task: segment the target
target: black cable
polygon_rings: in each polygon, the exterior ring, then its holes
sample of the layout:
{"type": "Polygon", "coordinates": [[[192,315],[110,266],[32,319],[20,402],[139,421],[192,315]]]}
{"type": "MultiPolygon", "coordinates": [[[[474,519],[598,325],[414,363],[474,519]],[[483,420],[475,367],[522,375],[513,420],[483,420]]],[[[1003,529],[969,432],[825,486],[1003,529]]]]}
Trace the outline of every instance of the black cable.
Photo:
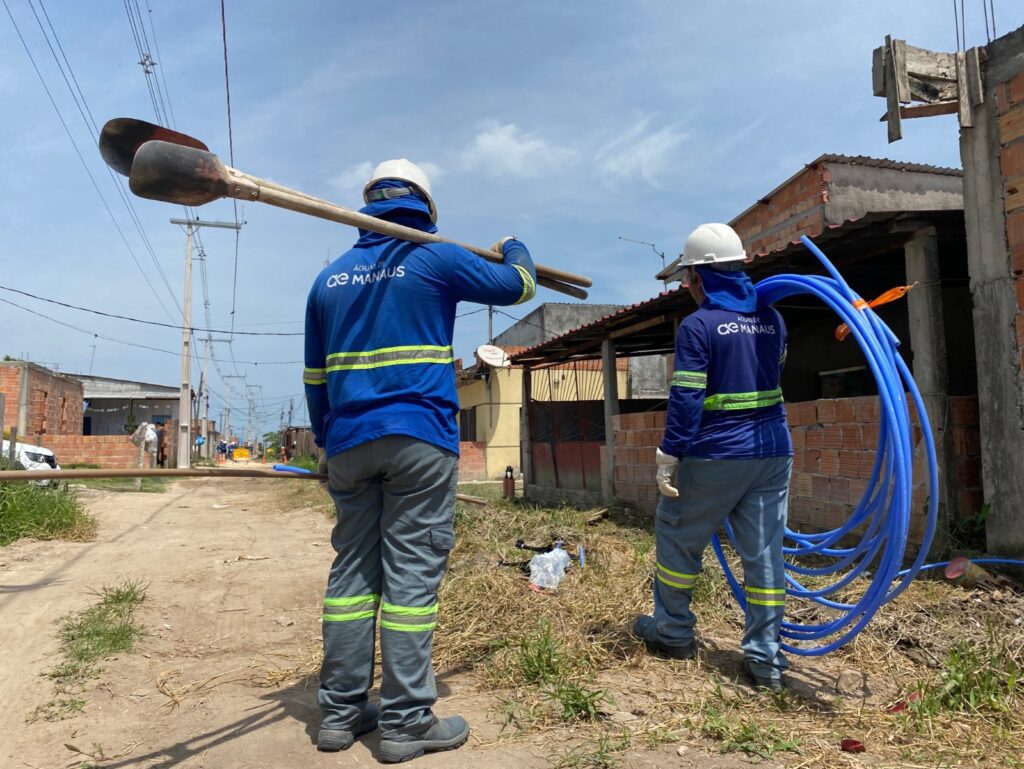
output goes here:
{"type": "MultiPolygon", "coordinates": [[[[32,315],[46,319],[63,327],[68,328],[95,338],[101,339],[123,345],[162,353],[171,355],[179,359],[181,358],[181,351],[173,351],[118,339],[75,326],[6,299],[0,298],[0,302],[20,309],[32,315]]],[[[245,365],[302,365],[305,361],[298,360],[296,361],[239,361],[245,365]]],[[[211,357],[211,361],[216,360],[211,357]]]]}
{"type": "MultiPolygon", "coordinates": [[[[173,329],[181,331],[185,329],[183,325],[141,319],[79,306],[44,297],[20,290],[0,285],[0,290],[6,291],[48,303],[109,318],[124,320],[141,324],[173,329]]],[[[255,336],[303,336],[305,332],[244,332],[238,331],[236,335],[255,336]]],[[[227,330],[193,326],[189,328],[193,331],[228,334],[227,330]]]]}
{"type": "Polygon", "coordinates": [[[168,316],[172,317],[139,261],[119,224],[114,216],[73,137],[60,109],[50,91],[19,27],[8,5],[7,0],[3,0],[3,4],[13,25],[21,43],[46,94],[57,115],[59,120],[95,191],[136,266],[152,292],[158,303],[168,316]]]}

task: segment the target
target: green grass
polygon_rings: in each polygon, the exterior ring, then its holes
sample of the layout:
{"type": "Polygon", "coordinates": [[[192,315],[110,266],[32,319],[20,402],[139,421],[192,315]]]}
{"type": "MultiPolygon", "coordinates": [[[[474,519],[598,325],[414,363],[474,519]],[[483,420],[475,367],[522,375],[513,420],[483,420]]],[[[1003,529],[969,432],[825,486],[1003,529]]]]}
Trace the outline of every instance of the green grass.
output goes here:
{"type": "Polygon", "coordinates": [[[55,721],[70,717],[83,710],[85,702],[78,697],[88,680],[95,678],[101,673],[97,661],[105,657],[132,649],[135,640],[143,634],[143,629],[135,622],[134,611],[145,599],[146,586],[139,581],[125,580],[115,586],[103,588],[96,594],[100,602],[82,611],[70,615],[61,621],[59,633],[64,660],[44,675],[53,681],[57,698],[35,708],[25,719],[29,724],[39,720],[55,721]]]}
{"type": "Polygon", "coordinates": [[[548,698],[562,708],[558,716],[564,721],[597,721],[600,717],[600,705],[611,701],[606,691],[593,689],[574,681],[558,683],[549,688],[546,694],[548,698]]]}
{"type": "Polygon", "coordinates": [[[97,478],[75,479],[74,482],[96,490],[129,492],[160,493],[167,491],[168,480],[164,478],[141,478],[140,488],[136,489],[136,479],[119,477],[117,478],[97,478]]]}
{"type": "Polygon", "coordinates": [[[22,482],[0,483],[0,547],[22,538],[83,540],[90,538],[95,532],[96,523],[73,494],[63,490],[22,482]]]}
{"type": "Polygon", "coordinates": [[[954,646],[948,653],[936,680],[918,682],[919,698],[910,702],[911,714],[918,717],[931,717],[943,712],[969,713],[981,715],[1010,716],[1024,704],[1024,664],[1009,651],[1005,642],[997,642],[994,633],[990,628],[987,642],[978,645],[963,641],[954,646]]]}
{"type": "Polygon", "coordinates": [[[522,682],[529,684],[542,684],[557,680],[563,677],[565,673],[563,669],[564,653],[559,644],[553,637],[550,621],[542,620],[537,633],[522,637],[519,641],[514,658],[522,682]]]}

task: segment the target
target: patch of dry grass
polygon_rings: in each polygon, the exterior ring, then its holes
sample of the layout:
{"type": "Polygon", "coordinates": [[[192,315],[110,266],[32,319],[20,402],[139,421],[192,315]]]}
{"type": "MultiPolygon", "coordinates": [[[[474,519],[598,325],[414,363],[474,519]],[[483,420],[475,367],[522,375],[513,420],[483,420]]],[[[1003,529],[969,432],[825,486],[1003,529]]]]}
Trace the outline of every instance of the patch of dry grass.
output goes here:
{"type": "MultiPolygon", "coordinates": [[[[1016,594],[964,590],[933,578],[920,578],[895,601],[883,607],[853,643],[824,657],[791,657],[790,689],[779,696],[754,691],[739,679],[739,645],[743,619],[710,549],[693,598],[704,648],[694,663],[650,657],[629,631],[635,615],[650,612],[654,545],[651,519],[617,507],[602,516],[568,507],[546,508],[501,500],[496,489],[476,485],[459,490],[490,499],[486,508],[459,504],[456,519],[457,541],[440,594],[434,660],[437,671],[468,671],[482,690],[493,692],[495,716],[506,725],[500,741],[543,737],[562,766],[615,766],[628,754],[670,742],[706,752],[734,752],[794,767],[905,766],[1017,766],[1024,751],[1024,688],[1018,679],[1000,688],[996,682],[1024,671],[1024,600],[1016,594]],[[525,573],[497,561],[526,561],[532,553],[513,547],[519,538],[534,545],[564,538],[571,553],[581,543],[587,554],[587,568],[572,567],[555,595],[532,592],[525,573]],[[839,749],[845,737],[863,741],[867,752],[856,757],[839,749]]],[[[264,670],[263,683],[272,685],[315,674],[321,653],[316,645],[295,658],[293,665],[264,670]]],[[[791,599],[786,615],[807,622],[830,617],[826,610],[791,599]]],[[[855,581],[842,595],[854,596],[864,585],[855,581]]]]}

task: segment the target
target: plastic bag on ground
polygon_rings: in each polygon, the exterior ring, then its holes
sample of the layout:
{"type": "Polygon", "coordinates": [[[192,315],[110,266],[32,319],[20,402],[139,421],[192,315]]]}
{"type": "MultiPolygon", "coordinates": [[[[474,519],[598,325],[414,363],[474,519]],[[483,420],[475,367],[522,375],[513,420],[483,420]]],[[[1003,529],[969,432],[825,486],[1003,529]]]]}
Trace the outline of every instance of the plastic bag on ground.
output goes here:
{"type": "Polygon", "coordinates": [[[548,552],[535,555],[530,561],[530,582],[537,587],[555,589],[564,577],[566,569],[571,560],[569,554],[561,548],[556,548],[548,552]]]}

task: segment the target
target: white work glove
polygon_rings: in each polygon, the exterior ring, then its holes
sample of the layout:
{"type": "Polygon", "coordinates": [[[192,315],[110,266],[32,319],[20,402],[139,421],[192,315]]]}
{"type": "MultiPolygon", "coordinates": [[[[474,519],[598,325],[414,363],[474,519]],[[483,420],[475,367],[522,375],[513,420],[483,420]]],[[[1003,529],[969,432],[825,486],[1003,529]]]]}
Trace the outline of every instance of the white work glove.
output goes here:
{"type": "MultiPolygon", "coordinates": [[[[318,473],[325,476],[329,475],[328,461],[324,450],[321,449],[318,467],[318,473]]],[[[329,481],[327,479],[319,481],[321,487],[326,491],[329,485],[329,481]]]]}
{"type": "Polygon", "coordinates": [[[516,238],[513,234],[512,236],[506,236],[502,238],[493,244],[490,248],[490,250],[498,253],[503,255],[503,248],[505,243],[511,240],[516,240],[516,238]]]}
{"type": "Polygon", "coordinates": [[[656,453],[656,460],[657,466],[656,479],[660,493],[666,497],[674,498],[679,496],[678,489],[672,485],[672,477],[678,465],[678,459],[663,452],[659,447],[656,453]]]}

